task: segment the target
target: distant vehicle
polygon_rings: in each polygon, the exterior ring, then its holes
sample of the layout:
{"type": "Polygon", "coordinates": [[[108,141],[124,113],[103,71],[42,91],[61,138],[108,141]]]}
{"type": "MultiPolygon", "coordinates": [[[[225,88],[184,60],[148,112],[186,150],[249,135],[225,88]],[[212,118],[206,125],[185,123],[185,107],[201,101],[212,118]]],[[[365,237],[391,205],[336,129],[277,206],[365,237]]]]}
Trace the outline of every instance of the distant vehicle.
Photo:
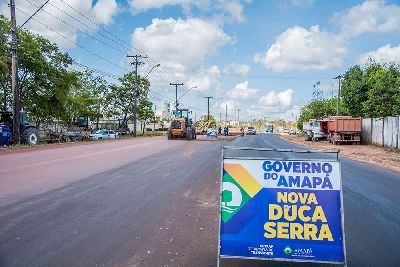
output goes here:
{"type": "Polygon", "coordinates": [[[290,129],[288,133],[290,134],[288,135],[296,135],[296,130],[292,129],[291,130],[290,129]]]}
{"type": "Polygon", "coordinates": [[[289,133],[289,129],[285,128],[283,130],[284,133],[289,133]]]}
{"type": "Polygon", "coordinates": [[[321,139],[327,139],[328,135],[328,128],[327,121],[325,120],[320,120],[312,119],[303,123],[303,134],[304,132],[305,141],[317,141],[321,139]]]}
{"type": "Polygon", "coordinates": [[[272,124],[268,124],[266,128],[266,132],[272,133],[274,128],[272,124]]]}
{"type": "Polygon", "coordinates": [[[248,129],[247,130],[246,134],[249,135],[256,135],[256,131],[255,127],[251,126],[250,126],[246,128],[248,129]]]}
{"type": "Polygon", "coordinates": [[[115,131],[109,130],[98,130],[93,133],[89,135],[89,139],[94,140],[103,140],[114,139],[118,137],[117,133],[115,131]]]}

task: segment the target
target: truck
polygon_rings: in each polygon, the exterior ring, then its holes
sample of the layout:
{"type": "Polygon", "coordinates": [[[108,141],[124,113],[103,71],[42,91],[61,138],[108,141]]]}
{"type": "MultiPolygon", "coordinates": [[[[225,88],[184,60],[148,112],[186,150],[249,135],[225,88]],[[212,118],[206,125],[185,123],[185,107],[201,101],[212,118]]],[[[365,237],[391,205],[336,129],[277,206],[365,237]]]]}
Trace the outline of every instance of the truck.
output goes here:
{"type": "Polygon", "coordinates": [[[362,118],[358,117],[359,118],[354,118],[350,116],[332,116],[325,119],[328,124],[328,141],[335,145],[343,143],[360,144],[361,142],[362,118]]]}
{"type": "Polygon", "coordinates": [[[188,109],[178,109],[174,111],[174,113],[175,117],[171,119],[171,124],[168,130],[168,134],[167,135],[169,140],[181,138],[185,138],[188,140],[196,139],[196,130],[194,125],[193,124],[192,119],[189,118],[189,113],[190,113],[188,109]]]}
{"type": "Polygon", "coordinates": [[[269,133],[273,133],[273,130],[274,128],[272,124],[268,124],[266,128],[266,132],[269,133]]]}
{"type": "Polygon", "coordinates": [[[328,121],[324,120],[315,119],[311,119],[311,120],[304,122],[303,123],[303,127],[302,132],[304,133],[305,141],[316,141],[324,139],[327,139],[328,135],[328,121]]]}

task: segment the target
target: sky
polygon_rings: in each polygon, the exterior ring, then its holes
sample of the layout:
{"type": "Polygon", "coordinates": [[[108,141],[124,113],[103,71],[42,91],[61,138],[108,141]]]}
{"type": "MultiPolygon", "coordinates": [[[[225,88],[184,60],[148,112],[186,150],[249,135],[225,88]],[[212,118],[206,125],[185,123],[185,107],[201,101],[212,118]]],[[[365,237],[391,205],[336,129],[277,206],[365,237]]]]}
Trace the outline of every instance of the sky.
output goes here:
{"type": "MultiPolygon", "coordinates": [[[[356,64],[365,65],[370,57],[379,62],[391,62],[400,63],[400,0],[370,0],[364,1],[346,0],[324,1],[310,0],[169,0],[51,0],[23,27],[34,33],[39,34],[58,44],[61,50],[69,53],[76,62],[72,68],[78,69],[87,66],[98,71],[108,82],[117,83],[116,78],[134,69],[127,54],[148,56],[139,67],[139,75],[148,76],[151,84],[150,99],[159,110],[165,101],[175,101],[175,88],[169,83],[185,83],[178,88],[179,108],[190,108],[199,117],[207,113],[207,96],[212,96],[210,111],[218,120],[221,112],[223,118],[227,107],[229,120],[236,120],[239,110],[240,120],[282,118],[286,120],[295,120],[301,107],[311,101],[314,85],[324,92],[324,98],[337,95],[338,81],[333,78],[356,64]],[[147,73],[157,64],[161,66],[147,73]]],[[[17,25],[21,25],[46,0],[16,0],[17,25]]],[[[0,13],[9,17],[8,1],[0,0],[0,13]]]]}

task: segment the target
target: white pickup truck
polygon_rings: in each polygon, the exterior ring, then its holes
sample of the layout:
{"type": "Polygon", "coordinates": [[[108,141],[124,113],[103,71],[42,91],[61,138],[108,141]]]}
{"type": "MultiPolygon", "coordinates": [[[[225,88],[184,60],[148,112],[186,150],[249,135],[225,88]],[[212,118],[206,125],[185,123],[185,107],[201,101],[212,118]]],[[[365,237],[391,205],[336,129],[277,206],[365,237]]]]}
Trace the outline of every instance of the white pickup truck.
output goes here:
{"type": "Polygon", "coordinates": [[[320,139],[326,139],[328,136],[327,127],[327,125],[324,121],[313,119],[303,123],[303,132],[305,137],[305,141],[316,141],[320,139]]]}

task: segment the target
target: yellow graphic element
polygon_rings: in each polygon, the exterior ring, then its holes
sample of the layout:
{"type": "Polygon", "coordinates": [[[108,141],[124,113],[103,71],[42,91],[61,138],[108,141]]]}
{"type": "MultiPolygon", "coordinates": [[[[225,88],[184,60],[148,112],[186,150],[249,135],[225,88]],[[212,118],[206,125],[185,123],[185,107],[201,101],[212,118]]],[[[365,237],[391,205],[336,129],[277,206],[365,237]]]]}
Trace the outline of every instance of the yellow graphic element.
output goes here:
{"type": "Polygon", "coordinates": [[[251,175],[243,166],[239,164],[229,163],[224,163],[224,168],[230,175],[246,192],[250,197],[254,197],[262,188],[262,187],[251,175]]]}

